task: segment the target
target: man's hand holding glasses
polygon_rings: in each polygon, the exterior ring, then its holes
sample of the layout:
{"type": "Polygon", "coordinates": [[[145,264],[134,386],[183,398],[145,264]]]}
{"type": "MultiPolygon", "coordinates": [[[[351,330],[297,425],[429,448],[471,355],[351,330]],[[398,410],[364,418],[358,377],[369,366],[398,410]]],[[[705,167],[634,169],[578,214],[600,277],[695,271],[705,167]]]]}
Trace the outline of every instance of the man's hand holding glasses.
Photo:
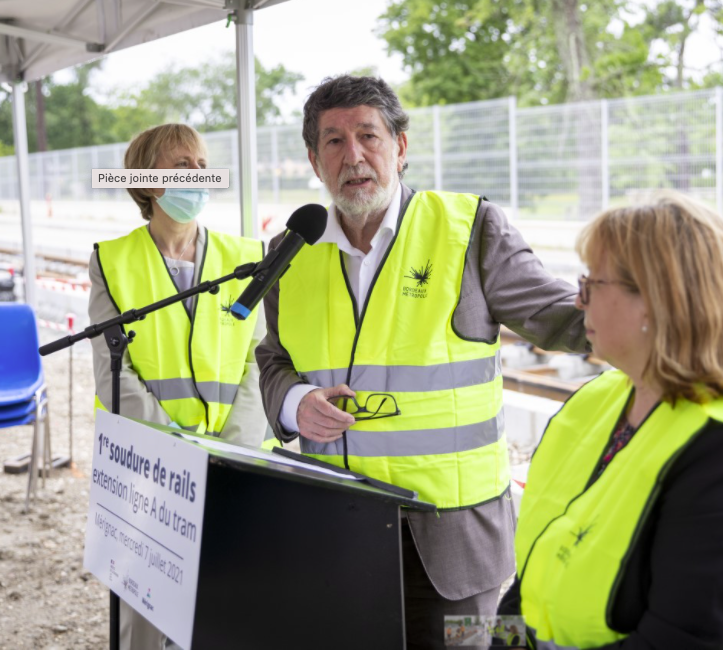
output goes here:
{"type": "Polygon", "coordinates": [[[300,401],[297,413],[297,421],[301,435],[313,441],[321,443],[329,443],[339,439],[346,430],[355,423],[354,416],[338,408],[331,402],[336,402],[340,398],[355,398],[355,393],[344,384],[329,388],[321,388],[310,391],[300,401]]]}
{"type": "Polygon", "coordinates": [[[297,418],[300,434],[314,441],[324,443],[332,442],[341,437],[346,430],[356,422],[393,417],[401,414],[394,396],[387,393],[370,393],[362,403],[357,401],[355,392],[346,385],[342,384],[331,388],[313,390],[306,394],[299,404],[297,418]],[[345,405],[348,411],[344,410],[345,405]],[[331,402],[336,402],[336,406],[331,402]]]}

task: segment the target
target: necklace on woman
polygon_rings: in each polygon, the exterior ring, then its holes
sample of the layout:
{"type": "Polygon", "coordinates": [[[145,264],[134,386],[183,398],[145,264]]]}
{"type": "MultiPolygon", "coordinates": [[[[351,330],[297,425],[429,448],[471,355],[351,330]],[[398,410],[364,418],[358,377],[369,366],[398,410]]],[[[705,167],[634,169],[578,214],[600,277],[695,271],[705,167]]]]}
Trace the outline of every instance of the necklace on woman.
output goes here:
{"type": "MultiPolygon", "coordinates": [[[[184,247],[182,251],[178,255],[178,256],[174,258],[169,258],[175,261],[180,261],[183,255],[189,246],[191,242],[195,240],[197,236],[197,231],[184,247]]],[[[169,271],[172,276],[177,276],[180,270],[176,264],[169,266],[169,271]]]]}
{"type": "Polygon", "coordinates": [[[630,441],[637,429],[631,425],[625,414],[623,414],[615,429],[608,449],[604,455],[598,468],[598,476],[603,472],[613,459],[615,455],[625,447],[630,441]]]}

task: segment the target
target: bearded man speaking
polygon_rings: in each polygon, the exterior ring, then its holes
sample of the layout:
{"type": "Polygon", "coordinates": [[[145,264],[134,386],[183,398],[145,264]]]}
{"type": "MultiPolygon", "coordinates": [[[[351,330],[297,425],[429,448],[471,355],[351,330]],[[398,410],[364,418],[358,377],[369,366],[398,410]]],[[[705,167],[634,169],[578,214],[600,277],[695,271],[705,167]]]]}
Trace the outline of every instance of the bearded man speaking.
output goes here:
{"type": "MultiPolygon", "coordinates": [[[[587,348],[581,315],[574,305],[577,289],[550,276],[499,207],[474,194],[413,190],[400,182],[406,169],[409,118],[392,89],[380,78],[343,76],[327,79],[309,96],[304,109],[303,135],[312,167],[333,198],[326,231],[316,245],[302,249],[281,281],[266,297],[267,336],[256,349],[261,389],[268,420],[281,442],[299,437],[302,453],[418,492],[420,499],[437,504],[438,513],[403,512],[400,523],[404,558],[405,618],[408,648],[444,648],[444,615],[494,615],[501,583],[514,572],[513,540],[515,517],[509,493],[509,468],[502,407],[502,381],[499,353],[500,322],[541,348],[581,352],[587,348]]],[[[323,566],[323,553],[339,553],[341,549],[320,549],[319,566],[323,566]]]]}

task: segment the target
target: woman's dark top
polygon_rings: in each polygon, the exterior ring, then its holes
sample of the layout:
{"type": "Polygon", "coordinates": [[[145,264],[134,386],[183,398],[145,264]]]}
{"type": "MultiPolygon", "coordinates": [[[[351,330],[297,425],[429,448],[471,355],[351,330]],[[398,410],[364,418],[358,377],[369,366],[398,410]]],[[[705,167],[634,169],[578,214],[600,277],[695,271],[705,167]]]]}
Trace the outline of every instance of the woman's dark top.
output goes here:
{"type": "MultiPolygon", "coordinates": [[[[607,621],[612,629],[630,635],[624,640],[598,647],[605,650],[723,650],[723,424],[711,421],[674,463],[663,480],[662,490],[633,550],[607,621]]],[[[499,615],[517,615],[521,614],[518,578],[503,597],[498,610],[499,615]]]]}

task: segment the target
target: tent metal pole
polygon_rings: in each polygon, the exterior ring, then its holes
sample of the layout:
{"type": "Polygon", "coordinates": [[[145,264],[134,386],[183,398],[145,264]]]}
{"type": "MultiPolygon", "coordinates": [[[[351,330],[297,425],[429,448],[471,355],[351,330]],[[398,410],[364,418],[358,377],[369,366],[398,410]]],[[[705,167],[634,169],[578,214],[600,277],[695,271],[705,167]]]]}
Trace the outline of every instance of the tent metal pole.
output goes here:
{"type": "Polygon", "coordinates": [[[36,275],[35,268],[34,248],[32,238],[32,223],[30,208],[30,185],[27,134],[25,111],[25,93],[27,89],[25,82],[14,82],[13,87],[13,103],[12,101],[14,141],[18,179],[24,262],[24,301],[34,309],[37,309],[35,279],[36,275]]]}
{"type": "Polygon", "coordinates": [[[238,182],[241,211],[241,236],[258,238],[258,219],[257,215],[258,189],[256,116],[255,65],[253,46],[253,10],[238,8],[235,13],[237,80],[238,148],[238,182]]]}

